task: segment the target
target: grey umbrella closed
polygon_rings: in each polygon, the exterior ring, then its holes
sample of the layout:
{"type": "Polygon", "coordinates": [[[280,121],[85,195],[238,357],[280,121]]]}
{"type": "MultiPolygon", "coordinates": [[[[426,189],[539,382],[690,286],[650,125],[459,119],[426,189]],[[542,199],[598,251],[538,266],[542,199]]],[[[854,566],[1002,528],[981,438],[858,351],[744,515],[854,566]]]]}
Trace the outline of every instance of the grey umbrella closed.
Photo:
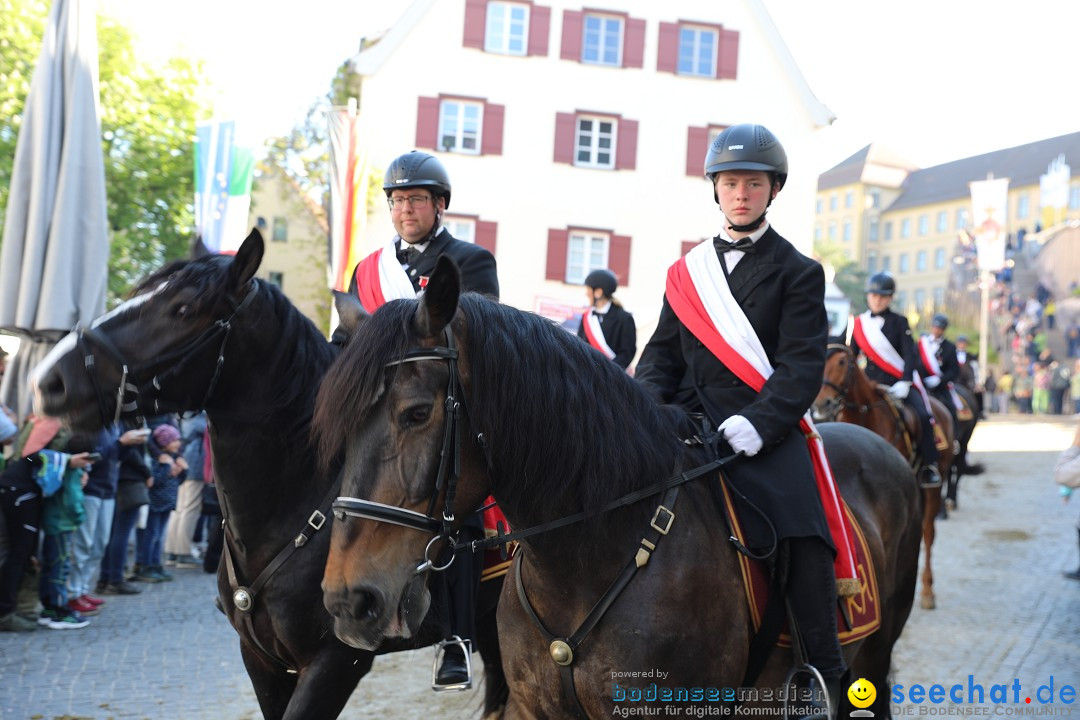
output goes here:
{"type": "Polygon", "coordinates": [[[109,249],[104,169],[99,114],[96,0],[54,0],[26,103],[17,144],[0,255],[0,328],[20,335],[22,343],[5,374],[0,399],[23,419],[30,410],[29,372],[57,341],[78,322],[88,322],[105,311],[109,249]]]}

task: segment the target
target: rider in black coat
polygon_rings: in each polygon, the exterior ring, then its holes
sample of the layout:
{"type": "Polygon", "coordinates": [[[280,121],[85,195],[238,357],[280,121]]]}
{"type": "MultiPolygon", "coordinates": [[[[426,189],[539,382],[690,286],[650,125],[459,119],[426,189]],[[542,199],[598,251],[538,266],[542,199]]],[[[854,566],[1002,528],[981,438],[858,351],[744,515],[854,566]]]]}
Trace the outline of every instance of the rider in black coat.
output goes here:
{"type": "Polygon", "coordinates": [[[952,416],[954,427],[957,423],[957,412],[950,388],[950,384],[958,381],[960,368],[957,358],[956,346],[943,335],[948,326],[948,317],[941,313],[936,313],[932,319],[931,326],[930,341],[934,350],[934,356],[940,369],[940,375],[927,374],[925,381],[929,394],[944,404],[952,416]]]}
{"type": "MultiPolygon", "coordinates": [[[[612,271],[605,269],[591,271],[585,280],[591,306],[582,317],[577,335],[591,345],[586,329],[590,314],[596,317],[603,341],[614,354],[610,359],[624,369],[630,365],[636,353],[637,330],[633,317],[613,296],[618,285],[616,276],[612,271]]],[[[597,347],[603,353],[603,347],[597,347]]]]}

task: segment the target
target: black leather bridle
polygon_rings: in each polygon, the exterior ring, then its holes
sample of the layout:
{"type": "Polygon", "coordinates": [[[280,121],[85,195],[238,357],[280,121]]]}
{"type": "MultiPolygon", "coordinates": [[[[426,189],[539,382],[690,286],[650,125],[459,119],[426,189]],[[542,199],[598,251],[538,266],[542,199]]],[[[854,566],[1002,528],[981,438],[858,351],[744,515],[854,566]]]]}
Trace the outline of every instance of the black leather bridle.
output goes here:
{"type": "MultiPolygon", "coordinates": [[[[252,279],[248,291],[238,304],[228,297],[232,312],[228,317],[216,321],[189,342],[139,367],[131,366],[110,338],[93,325],[75,327],[76,346],[82,354],[85,367],[95,389],[103,423],[114,424],[122,417],[140,415],[139,395],[161,390],[164,380],[179,373],[190,360],[220,339],[215,368],[204,397],[198,408],[184,409],[202,410],[210,399],[223,368],[225,348],[234,322],[239,314],[251,303],[258,290],[258,280],[252,279]],[[101,353],[120,370],[121,377],[115,393],[116,409],[112,419],[107,416],[107,398],[99,372],[100,366],[95,349],[101,353]],[[139,378],[150,376],[150,383],[140,383],[139,378]]],[[[144,413],[157,414],[178,411],[182,408],[166,406],[154,397],[152,407],[142,409],[144,413]]]]}

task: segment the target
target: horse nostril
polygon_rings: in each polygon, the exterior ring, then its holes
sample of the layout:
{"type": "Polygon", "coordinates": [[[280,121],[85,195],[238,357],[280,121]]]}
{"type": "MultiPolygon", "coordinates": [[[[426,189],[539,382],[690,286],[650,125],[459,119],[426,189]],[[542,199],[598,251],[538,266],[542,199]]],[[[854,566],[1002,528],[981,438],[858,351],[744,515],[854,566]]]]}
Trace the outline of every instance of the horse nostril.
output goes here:
{"type": "Polygon", "coordinates": [[[382,594],[378,589],[370,586],[357,586],[350,589],[349,593],[351,601],[350,613],[353,618],[360,620],[376,620],[380,615],[384,602],[382,594]]]}

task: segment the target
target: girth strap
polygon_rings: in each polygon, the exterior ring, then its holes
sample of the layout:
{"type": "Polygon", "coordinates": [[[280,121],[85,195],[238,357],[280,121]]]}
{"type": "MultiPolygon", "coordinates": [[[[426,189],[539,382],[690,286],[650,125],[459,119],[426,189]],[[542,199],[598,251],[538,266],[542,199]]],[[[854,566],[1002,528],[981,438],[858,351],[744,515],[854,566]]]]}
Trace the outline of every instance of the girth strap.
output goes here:
{"type": "Polygon", "coordinates": [[[547,629],[528,600],[522,580],[522,552],[515,557],[515,575],[516,589],[519,601],[537,628],[549,644],[549,652],[553,660],[559,667],[563,694],[570,706],[576,708],[576,717],[588,718],[577,694],[573,676],[573,664],[576,651],[614,603],[636,574],[649,560],[661,537],[668,534],[675,519],[674,507],[681,485],[676,485],[668,489],[661,503],[656,509],[650,522],[650,529],[642,539],[633,559],[627,564],[590,611],[581,625],[572,635],[566,638],[558,638],[547,629]]]}

